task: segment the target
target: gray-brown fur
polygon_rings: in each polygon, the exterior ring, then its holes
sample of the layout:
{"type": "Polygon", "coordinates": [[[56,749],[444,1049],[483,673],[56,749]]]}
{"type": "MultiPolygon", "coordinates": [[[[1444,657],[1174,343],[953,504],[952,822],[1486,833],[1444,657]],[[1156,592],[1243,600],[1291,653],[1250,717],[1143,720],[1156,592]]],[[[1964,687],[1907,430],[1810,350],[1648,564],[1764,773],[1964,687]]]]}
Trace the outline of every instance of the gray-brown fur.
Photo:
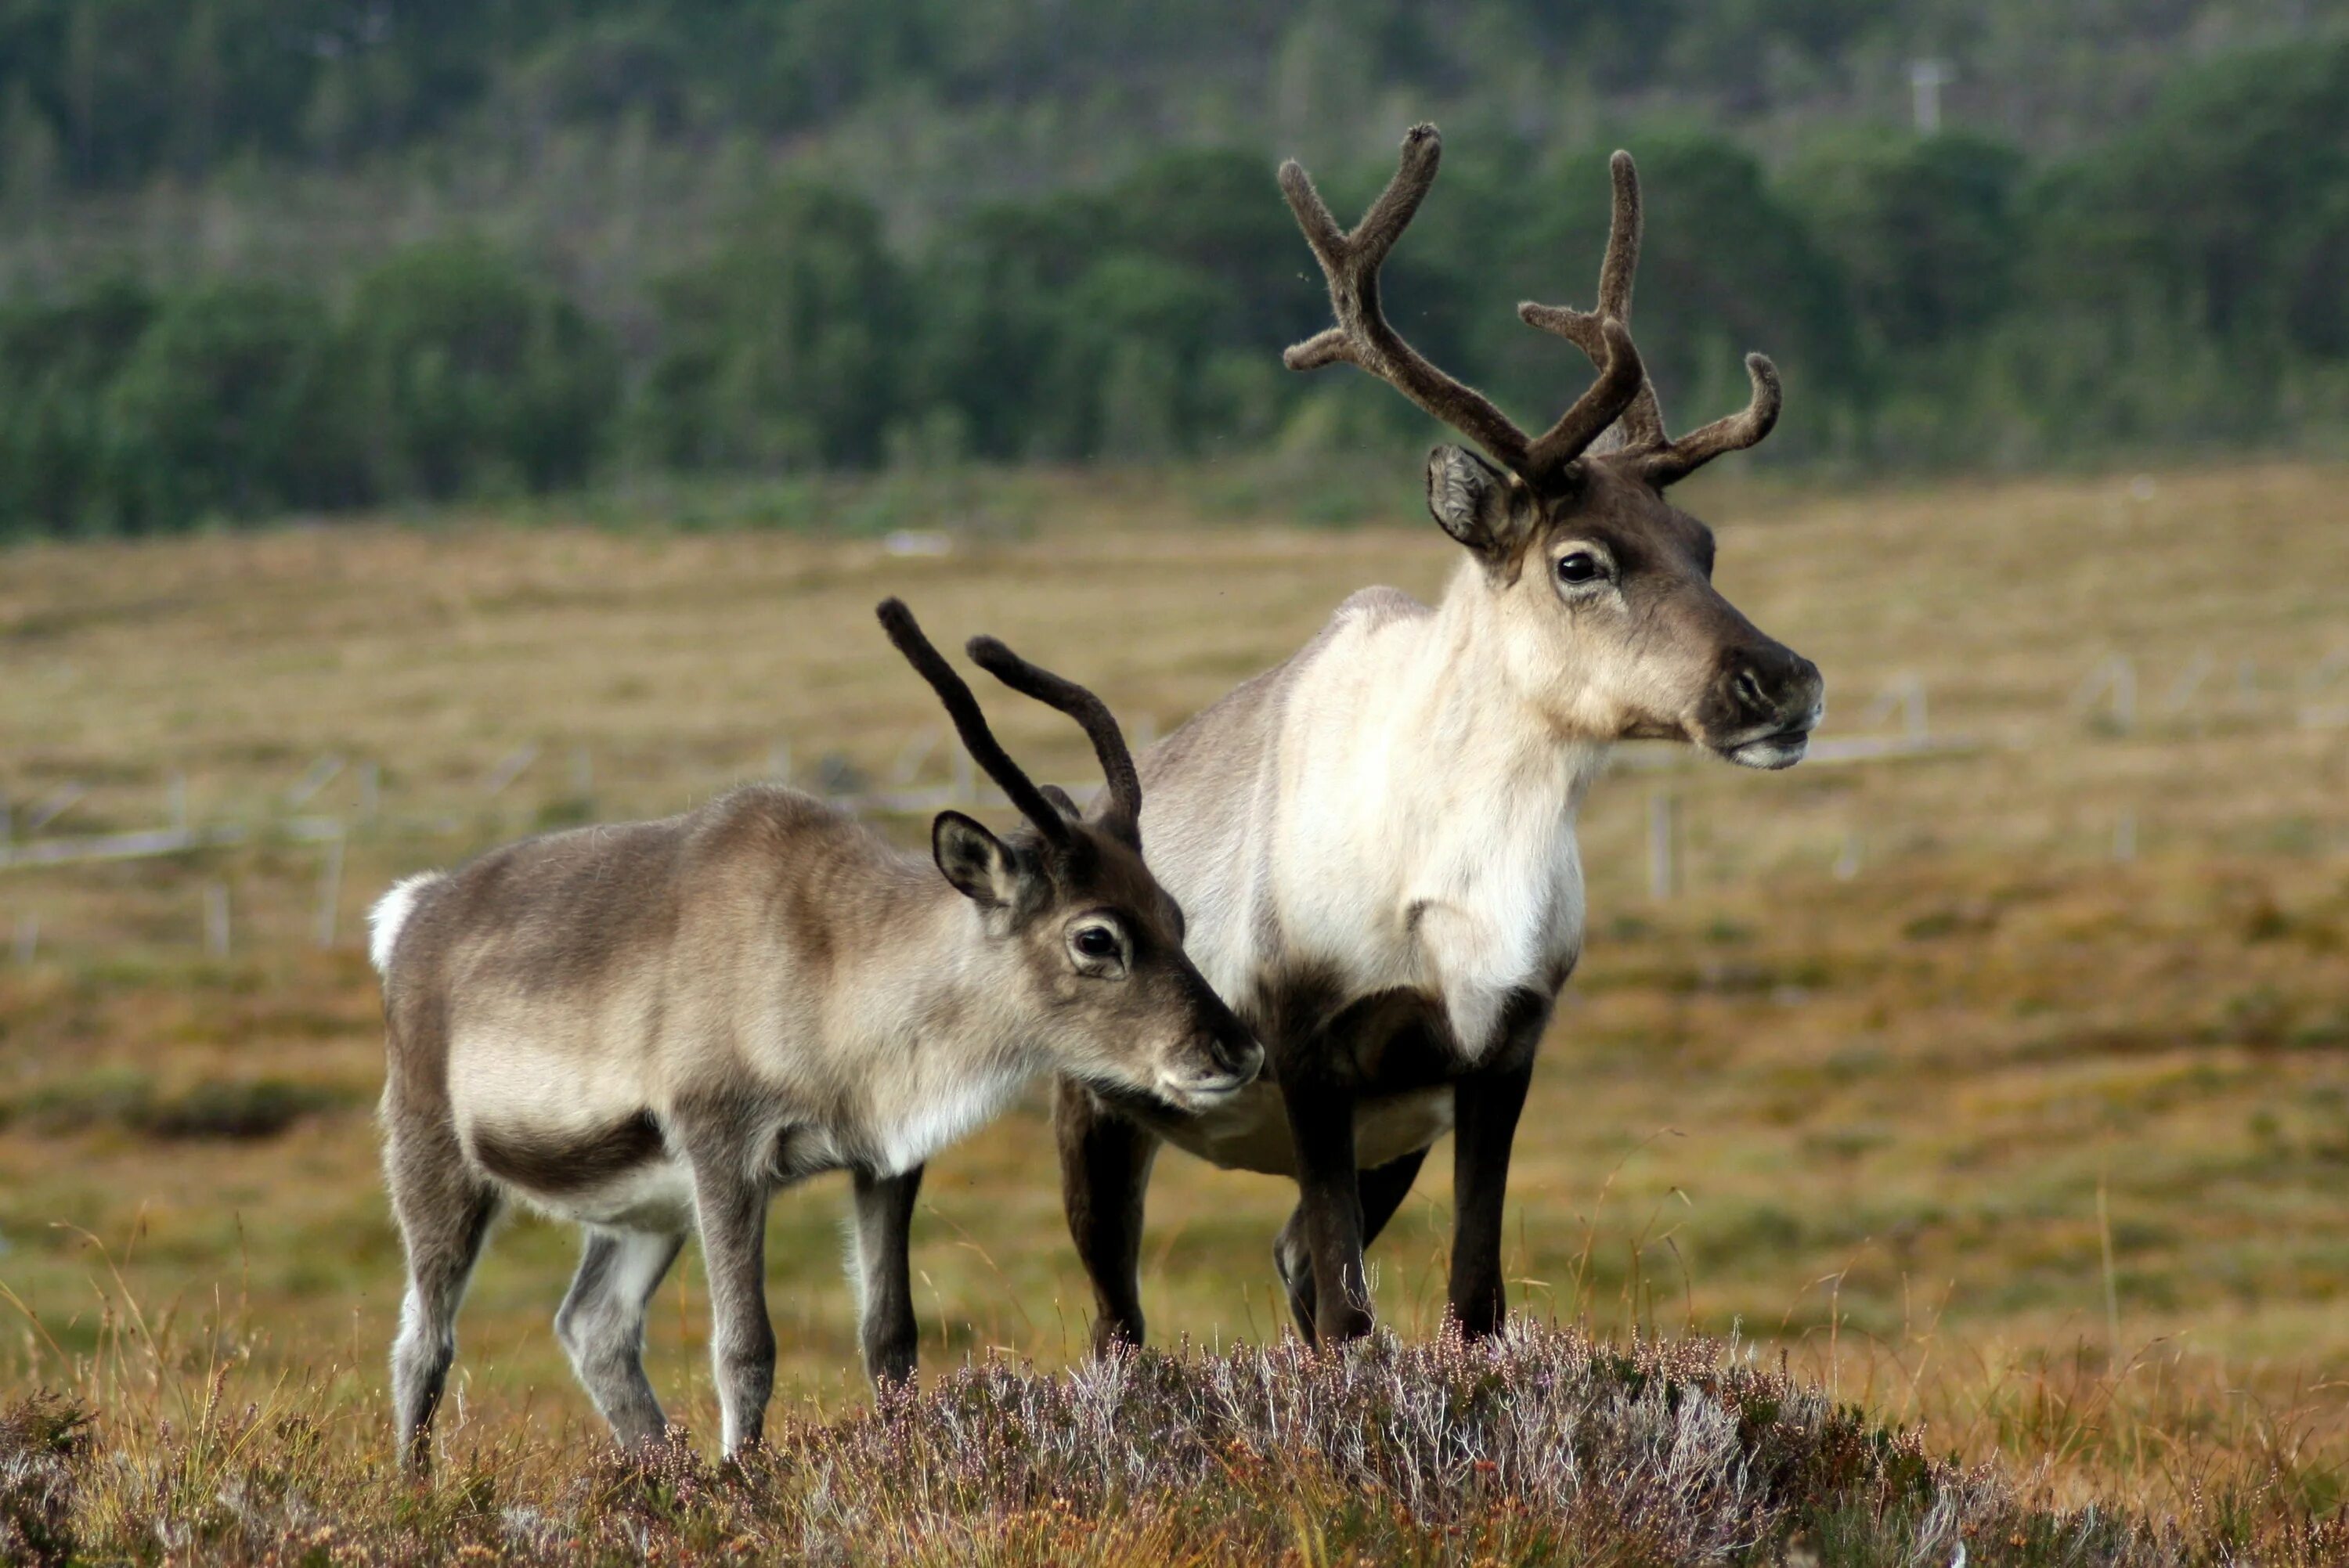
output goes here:
{"type": "MultiPolygon", "coordinates": [[[[905,1236],[922,1158],[988,1116],[1027,1078],[1054,1072],[1126,1100],[1205,1107],[1253,1078],[1262,1052],[1183,955],[1181,912],[1142,863],[1131,829],[1088,824],[1037,789],[994,743],[968,691],[893,601],[884,624],[946,701],[976,756],[1030,810],[1030,822],[1001,838],[958,812],[940,814],[930,861],[905,854],[823,803],[779,787],[747,787],[677,819],[552,834],[490,852],[457,872],[398,887],[379,906],[375,952],[385,979],[388,1067],[383,1109],[387,1175],[409,1256],[409,1287],[392,1363],[402,1455],[420,1466],[453,1348],[454,1313],[492,1216],[512,1199],[583,1223],[588,1243],[556,1328],[584,1384],[624,1443],[657,1438],[664,1425],[639,1357],[645,1304],[689,1231],[700,1234],[711,1288],[714,1361],[730,1452],[758,1437],[775,1353],[763,1298],[762,1216],[774,1189],[828,1169],[855,1173],[859,1282],[868,1366],[877,1378],[904,1377],[913,1367],[905,1236]]],[[[1124,747],[1092,695],[1019,664],[1004,665],[1089,722],[1114,779],[1124,747]]]]}

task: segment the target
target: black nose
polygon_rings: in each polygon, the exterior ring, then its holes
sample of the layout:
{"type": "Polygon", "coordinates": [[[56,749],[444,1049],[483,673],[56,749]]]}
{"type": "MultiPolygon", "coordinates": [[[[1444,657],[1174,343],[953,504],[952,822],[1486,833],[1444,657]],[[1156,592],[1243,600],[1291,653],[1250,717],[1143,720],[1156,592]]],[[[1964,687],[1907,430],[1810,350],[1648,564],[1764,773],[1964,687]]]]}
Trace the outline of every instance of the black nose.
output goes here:
{"type": "Polygon", "coordinates": [[[1218,1068],[1229,1074],[1252,1079],[1260,1069],[1264,1054],[1262,1047],[1243,1029],[1237,1032],[1219,1031],[1210,1038],[1210,1054],[1218,1068]]]}
{"type": "Polygon", "coordinates": [[[1783,718],[1793,719],[1806,716],[1818,702],[1824,686],[1816,665],[1782,645],[1773,643],[1739,650],[1729,657],[1728,684],[1730,696],[1745,720],[1756,723],[1783,718]]]}

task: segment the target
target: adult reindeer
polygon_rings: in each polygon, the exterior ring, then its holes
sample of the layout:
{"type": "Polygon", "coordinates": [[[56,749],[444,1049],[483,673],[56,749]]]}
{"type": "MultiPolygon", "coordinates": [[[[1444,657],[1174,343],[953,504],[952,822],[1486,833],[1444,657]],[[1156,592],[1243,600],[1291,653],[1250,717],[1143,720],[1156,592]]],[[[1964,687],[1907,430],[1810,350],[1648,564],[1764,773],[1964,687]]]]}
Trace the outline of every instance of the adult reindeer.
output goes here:
{"type": "Polygon", "coordinates": [[[1372,1323],[1362,1253],[1407,1193],[1431,1144],[1455,1133],[1455,1214],[1448,1306],[1464,1331],[1486,1334],[1503,1321],[1502,1216],[1510,1150],[1539,1040],[1580,949],[1585,917],[1576,817],[1614,741],[1637,738],[1683,739],[1747,767],[1782,769],[1800,760],[1823,709],[1816,667],[1756,629],[1712,586],[1713,535],[1662,493],[1710,459],[1760,441],[1779,413],[1779,380],[1766,358],[1748,356],[1753,398],[1742,413],[1671,439],[1629,331],[1640,223],[1638,176],[1628,154],[1615,154],[1613,217],[1595,313],[1527,304],[1521,317],[1580,346],[1600,369],[1596,382],[1537,438],[1413,350],[1382,315],[1377,273],[1436,176],[1440,139],[1424,124],[1406,135],[1398,172],[1358,227],[1341,233],[1301,167],[1284,164],[1279,182],[1328,280],[1338,325],[1286,353],[1295,370],[1347,362],[1380,377],[1484,449],[1436,447],[1427,463],[1428,506],[1467,557],[1433,608],[1389,588],[1357,593],[1308,646],[1172,733],[1143,759],[1153,866],[1189,914],[1188,952],[1267,1046],[1268,1073],[1249,1089],[1204,1114],[1125,1105],[1064,1079],[1056,1104],[1069,1223],[1097,1295],[1096,1345],[1143,1337],[1136,1269],[1146,1180],[1162,1140],[1220,1165],[1291,1177],[1301,1196],[1274,1250],[1299,1331],[1321,1342],[1362,1335],[1372,1323]]]}
{"type": "Polygon", "coordinates": [[[583,1382],[622,1442],[658,1437],[665,1420],[640,1363],[644,1307],[691,1231],[699,1231],[711,1293],[713,1357],[729,1455],[759,1437],[776,1353],[764,1300],[762,1233],[771,1192],[821,1171],[847,1168],[855,1178],[855,1271],[867,1362],[878,1377],[911,1375],[915,1340],[904,1233],[923,1160],[992,1115],[1039,1072],[1065,1074],[1127,1100],[1204,1111],[1255,1076],[1262,1052],[1184,955],[1182,916],[1140,858],[1136,772],[1113,717],[1094,695],[979,637],[970,656],[1007,684],[1075,717],[1092,738],[1109,781],[1107,807],[1086,823],[1062,792],[1033,784],[995,741],[971,693],[897,601],[879,608],[888,635],[938,694],[970,752],[1028,820],[1005,839],[952,810],[933,823],[933,869],[823,802],[781,788],[748,787],[678,818],[545,835],[400,884],[376,907],[371,953],[384,977],[388,1065],[382,1110],[388,1178],[409,1261],[409,1284],[392,1363],[397,1426],[405,1462],[420,1469],[451,1357],[456,1310],[493,1216],[512,1200],[583,1224],[588,1242],[555,1328],[583,1382]]]}

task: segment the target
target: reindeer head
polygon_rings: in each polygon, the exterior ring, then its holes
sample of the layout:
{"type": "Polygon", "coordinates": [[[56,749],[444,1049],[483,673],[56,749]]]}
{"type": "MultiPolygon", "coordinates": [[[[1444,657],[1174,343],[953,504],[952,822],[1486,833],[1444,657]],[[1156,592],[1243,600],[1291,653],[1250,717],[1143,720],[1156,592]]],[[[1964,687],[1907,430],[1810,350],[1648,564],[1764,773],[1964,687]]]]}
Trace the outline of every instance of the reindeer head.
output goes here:
{"type": "Polygon", "coordinates": [[[1481,562],[1511,682],[1563,732],[1599,738],[1682,738],[1745,766],[1782,769],[1801,759],[1822,711],[1823,684],[1816,666],[1757,629],[1711,585],[1714,542],[1708,528],[1665,500],[1664,489],[1718,455],[1756,444],[1775,425],[1780,404],[1779,378],[1766,357],[1747,356],[1754,397],[1744,412],[1671,439],[1630,334],[1630,308],[1642,225],[1636,170],[1628,152],[1613,155],[1614,211],[1596,312],[1522,304],[1521,319],[1575,342],[1600,370],[1597,381],[1542,436],[1529,437],[1486,397],[1426,361],[1386,322],[1379,301],[1378,271],[1434,181],[1442,145],[1434,126],[1418,125],[1406,135],[1397,174],[1352,232],[1340,232],[1301,166],[1284,163],[1279,182],[1328,280],[1338,324],[1285,353],[1292,370],[1348,362],[1390,383],[1424,410],[1471,438],[1492,460],[1454,446],[1435,448],[1428,462],[1428,502],[1438,523],[1481,562]]]}
{"type": "Polygon", "coordinates": [[[1028,820],[1000,839],[973,818],[948,810],[933,820],[933,857],[948,883],[978,907],[988,940],[1011,956],[1017,994],[1004,997],[1060,1072],[1117,1095],[1140,1095],[1195,1112],[1232,1096],[1252,1081],[1262,1064],[1263,1048],[1186,959],[1182,911],[1149,872],[1141,854],[1139,778],[1121,730],[1104,704],[1090,691],[1029,663],[992,637],[973,638],[966,648],[972,659],[1006,684],[1072,717],[1087,731],[1106,775],[1111,801],[1099,822],[1087,822],[1063,790],[1035,785],[998,744],[968,687],[926,639],[907,607],[893,597],[877,613],[892,641],[937,693],[970,754],[1028,820]]]}

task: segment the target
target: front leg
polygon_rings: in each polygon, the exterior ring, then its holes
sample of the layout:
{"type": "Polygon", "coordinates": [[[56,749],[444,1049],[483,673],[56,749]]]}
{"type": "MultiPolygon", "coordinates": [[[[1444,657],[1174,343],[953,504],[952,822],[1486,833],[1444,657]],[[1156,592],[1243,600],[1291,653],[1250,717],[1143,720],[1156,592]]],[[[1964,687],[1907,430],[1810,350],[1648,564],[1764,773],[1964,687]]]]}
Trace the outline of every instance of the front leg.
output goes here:
{"type": "Polygon", "coordinates": [[[722,1452],[729,1459],[759,1441],[773,1383],[776,1343],[764,1300],[763,1257],[765,1221],[770,1193],[768,1184],[741,1171],[735,1150],[721,1150],[693,1162],[694,1198],[711,1301],[713,1371],[723,1415],[722,1452]]]}
{"type": "Polygon", "coordinates": [[[1502,1265],[1503,1214],[1514,1135],[1531,1078],[1533,1056],[1527,1049],[1519,1059],[1507,1059],[1455,1081],[1454,1177],[1455,1225],[1449,1279],[1449,1309],[1454,1319],[1471,1337],[1495,1333],[1504,1322],[1506,1305],[1502,1265]]]}
{"type": "Polygon", "coordinates": [[[1280,1086],[1297,1156],[1304,1236],[1311,1263],[1314,1312],[1312,1338],[1316,1344],[1330,1345],[1366,1336],[1373,1323],[1364,1263],[1363,1220],[1355,1151],[1353,1093],[1337,1086],[1309,1080],[1280,1086]]]}
{"type": "Polygon", "coordinates": [[[855,1227],[854,1271],[859,1307],[861,1342],[868,1376],[877,1389],[910,1384],[916,1373],[918,1329],[910,1292],[909,1269],[910,1223],[925,1168],[918,1164],[902,1174],[884,1177],[860,1169],[853,1173],[855,1227]]]}
{"type": "Polygon", "coordinates": [[[1154,1134],[1101,1102],[1087,1087],[1063,1078],[1057,1084],[1054,1116],[1067,1224],[1095,1295],[1093,1352],[1102,1357],[1120,1344],[1137,1347],[1143,1343],[1145,1322],[1139,1295],[1139,1268],[1146,1191],[1159,1140],[1154,1134]]]}

